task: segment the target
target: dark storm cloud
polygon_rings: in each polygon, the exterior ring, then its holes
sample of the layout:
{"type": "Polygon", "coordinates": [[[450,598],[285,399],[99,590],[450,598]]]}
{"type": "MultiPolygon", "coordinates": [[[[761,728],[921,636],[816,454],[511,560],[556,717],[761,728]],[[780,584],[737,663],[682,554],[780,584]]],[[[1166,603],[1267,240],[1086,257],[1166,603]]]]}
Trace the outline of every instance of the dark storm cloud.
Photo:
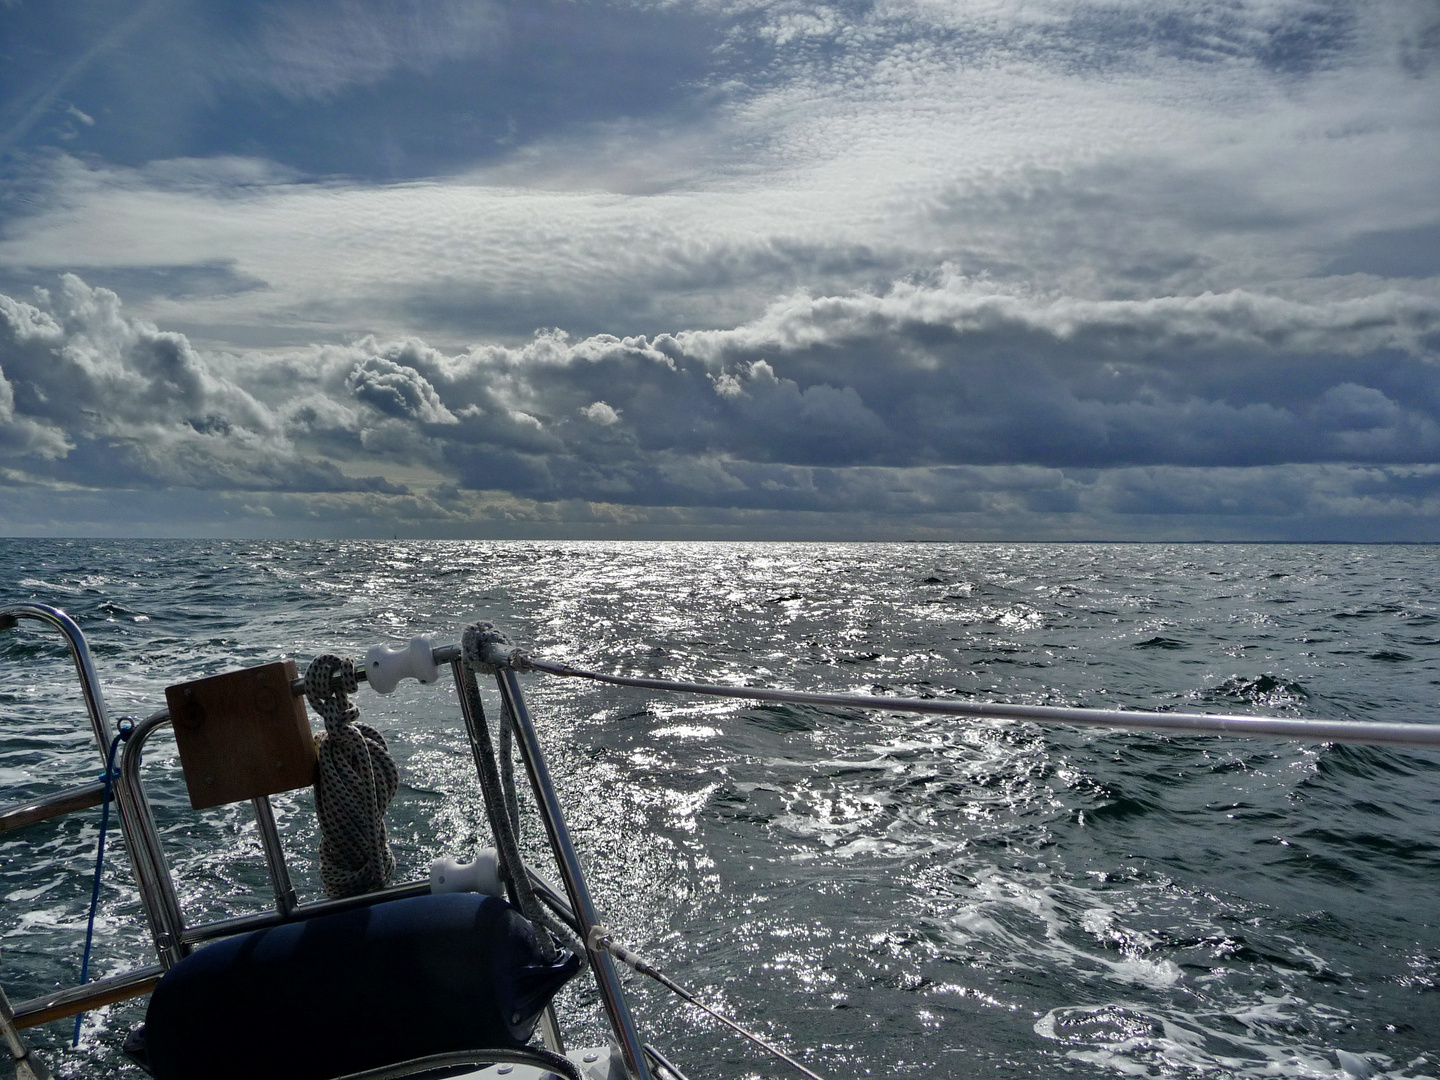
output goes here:
{"type": "MultiPolygon", "coordinates": [[[[880,297],[799,298],[777,305],[760,321],[738,329],[625,340],[594,338],[562,348],[553,337],[526,350],[472,353],[451,368],[455,383],[512,395],[587,468],[594,457],[570,436],[577,404],[592,394],[622,409],[622,430],[606,433],[611,445],[628,435],[635,443],[634,462],[660,451],[794,465],[911,467],[951,464],[1026,464],[1094,468],[1137,464],[1248,465],[1303,461],[1434,461],[1440,453],[1440,378],[1434,341],[1440,310],[1433,302],[1396,293],[1333,305],[1307,305],[1244,294],[1139,302],[1043,301],[957,289],[899,289],[880,297]]],[[[483,426],[456,441],[484,438],[483,426]]],[[[557,494],[573,491],[557,479],[557,494]]],[[[611,473],[607,485],[626,483],[611,473]]]]}
{"type": "Polygon", "coordinates": [[[400,491],[379,478],[350,479],[332,462],[311,460],[297,452],[284,430],[284,418],[223,373],[223,360],[198,354],[186,337],[125,316],[115,294],[67,276],[56,290],[39,292],[33,305],[0,294],[0,449],[20,458],[34,475],[102,487],[165,486],[229,490],[400,491]]]}
{"type": "Polygon", "coordinates": [[[902,286],[880,295],[790,298],[738,329],[623,339],[543,333],[525,345],[445,353],[414,339],[389,343],[373,338],[257,360],[196,351],[185,338],[125,317],[115,296],[71,278],[33,304],[0,298],[0,442],[14,478],[63,479],[101,489],[168,487],[233,492],[301,492],[374,501],[405,499],[415,520],[478,520],[465,491],[515,498],[525,505],[630,507],[637,513],[804,513],[921,521],[968,515],[1296,517],[1314,510],[1428,518],[1440,511],[1440,303],[1396,292],[1317,306],[1240,293],[1136,302],[1059,300],[996,293],[960,279],[936,287],[902,286]],[[395,468],[428,470],[439,486],[418,500],[392,481],[354,478],[395,468]]]}
{"type": "Polygon", "coordinates": [[[356,397],[385,414],[402,419],[413,419],[430,423],[455,423],[455,419],[444,405],[429,382],[414,369],[383,357],[370,357],[357,364],[347,377],[346,384],[356,397]]]}
{"type": "Polygon", "coordinates": [[[45,459],[52,459],[65,456],[72,447],[62,429],[18,414],[15,408],[14,389],[0,366],[0,457],[16,454],[45,459]]]}
{"type": "Polygon", "coordinates": [[[58,290],[38,293],[39,307],[0,296],[0,356],[15,390],[17,407],[38,420],[71,429],[129,429],[148,423],[166,424],[219,411],[246,429],[261,431],[269,424],[264,410],[245,390],[212,373],[184,336],[124,317],[115,293],[91,289],[74,276],[66,276],[58,290]]]}

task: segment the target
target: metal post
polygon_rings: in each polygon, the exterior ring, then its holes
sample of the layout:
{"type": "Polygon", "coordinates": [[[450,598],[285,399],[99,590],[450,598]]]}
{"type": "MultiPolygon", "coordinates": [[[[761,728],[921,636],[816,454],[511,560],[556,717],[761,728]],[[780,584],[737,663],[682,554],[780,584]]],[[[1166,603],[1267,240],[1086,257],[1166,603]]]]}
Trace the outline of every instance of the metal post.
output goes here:
{"type": "MultiPolygon", "coordinates": [[[[162,963],[167,967],[182,955],[178,949],[178,939],[164,918],[168,877],[163,861],[156,863],[159,848],[153,837],[153,822],[136,781],[122,767],[122,776],[114,782],[114,793],[127,854],[130,859],[157,951],[162,963]],[[152,835],[146,836],[147,823],[152,835]]],[[[0,628],[21,617],[43,622],[60,632],[66,638],[81,686],[103,767],[114,735],[99,683],[84,635],[76,623],[60,609],[41,604],[19,603],[0,610],[0,628]]],[[[172,885],[167,894],[178,913],[172,885]]],[[[125,759],[130,757],[128,745],[125,759]]]]}
{"type": "Polygon", "coordinates": [[[268,796],[261,795],[252,799],[263,848],[279,914],[288,917],[297,907],[298,899],[289,874],[282,845],[268,796]]]}
{"type": "Polygon", "coordinates": [[[522,759],[532,784],[541,817],[591,961],[603,1007],[619,1042],[627,1073],[636,1080],[651,1080],[650,1069],[609,952],[592,945],[590,930],[599,923],[579,859],[574,847],[532,722],[513,669],[503,665],[496,672],[497,685],[515,726],[522,759]]]}
{"type": "Polygon", "coordinates": [[[105,784],[101,781],[67,789],[53,795],[0,809],[0,832],[9,831],[71,813],[101,805],[104,799],[105,784]]]}
{"type": "Polygon", "coordinates": [[[505,805],[498,768],[475,676],[462,659],[452,662],[452,670],[481,786],[484,805],[499,855],[500,867],[511,900],[533,927],[543,955],[548,959],[554,955],[554,947],[539,920],[540,910],[524,868],[515,830],[505,805]]]}
{"type": "Polygon", "coordinates": [[[0,619],[5,619],[10,627],[15,619],[25,618],[43,622],[60,632],[66,638],[83,692],[88,713],[102,758],[107,756],[113,733],[87,644],[82,631],[68,615],[59,609],[46,605],[31,603],[18,603],[0,611],[0,619]]]}
{"type": "Polygon", "coordinates": [[[146,878],[142,888],[145,909],[150,919],[160,963],[167,969],[186,955],[188,951],[183,939],[184,921],[177,894],[161,849],[158,832],[148,800],[144,796],[139,777],[144,745],[150,735],[170,719],[168,709],[161,709],[136,724],[124,747],[117,789],[130,791],[135,805],[135,820],[132,832],[127,832],[127,845],[135,848],[132,858],[137,868],[137,880],[141,879],[140,867],[145,867],[146,878]]]}
{"type": "Polygon", "coordinates": [[[158,964],[96,979],[80,986],[69,987],[13,1005],[14,1023],[17,1028],[28,1028],[150,993],[158,982],[164,971],[158,964]]]}
{"type": "Polygon", "coordinates": [[[0,1031],[14,1066],[16,1080],[53,1080],[52,1074],[40,1060],[36,1058],[20,1036],[10,1004],[4,992],[0,989],[0,1031]]]}

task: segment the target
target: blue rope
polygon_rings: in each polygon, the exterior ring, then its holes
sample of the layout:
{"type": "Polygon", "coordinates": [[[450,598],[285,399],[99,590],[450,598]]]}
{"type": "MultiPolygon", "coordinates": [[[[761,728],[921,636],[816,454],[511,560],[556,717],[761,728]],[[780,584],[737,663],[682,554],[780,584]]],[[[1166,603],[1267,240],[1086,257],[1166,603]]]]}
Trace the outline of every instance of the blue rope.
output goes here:
{"type": "MultiPolygon", "coordinates": [[[[105,772],[101,778],[104,783],[104,794],[95,868],[92,883],[92,891],[80,979],[82,987],[88,980],[88,970],[99,898],[113,784],[118,775],[115,765],[115,757],[120,743],[130,737],[134,723],[128,718],[123,718],[117,722],[117,732],[111,742],[108,752],[105,772]]],[[[72,1044],[72,1048],[78,1045],[83,1018],[86,1013],[82,1012],[76,1015],[72,1044]]]]}

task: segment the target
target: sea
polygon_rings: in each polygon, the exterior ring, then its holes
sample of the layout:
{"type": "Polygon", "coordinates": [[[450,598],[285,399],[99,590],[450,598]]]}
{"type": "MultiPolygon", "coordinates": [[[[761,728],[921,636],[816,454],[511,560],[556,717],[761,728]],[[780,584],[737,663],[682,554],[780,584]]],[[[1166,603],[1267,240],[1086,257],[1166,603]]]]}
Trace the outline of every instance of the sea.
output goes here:
{"type": "MultiPolygon", "coordinates": [[[[1440,1078],[1440,752],[1119,731],[698,698],[531,674],[521,679],[602,917],[614,934],[705,1001],[787,1049],[824,1077],[1440,1078]]],[[[608,673],[905,697],[1429,723],[1440,721],[1440,548],[1325,545],[48,540],[0,539],[0,605],[31,600],[64,608],[86,632],[112,715],[144,717],[163,706],[165,686],[247,665],[400,644],[419,633],[455,643],[468,623],[488,619],[536,656],[608,673]]],[[[490,839],[451,684],[360,693],[361,716],[389,741],[402,779],[387,818],[400,881],[424,878],[433,859],[469,857],[490,839]]],[[[79,980],[101,812],[98,808],[0,835],[0,984],[15,1002],[79,980]]],[[[30,622],[0,634],[0,803],[12,804],[97,778],[102,767],[60,637],[30,622]]],[[[168,729],[151,740],[142,772],[189,922],[267,909],[271,901],[250,805],[191,810],[168,729]]],[[[795,1075],[647,980],[626,981],[641,1032],[695,1080],[795,1075]]],[[[74,1049],[69,1021],[26,1032],[60,1077],[139,1077],[119,1049],[145,1008],[133,1001],[87,1013],[74,1049]]],[[[123,844],[112,819],[91,963],[92,978],[154,961],[123,844]]],[[[305,790],[273,799],[301,899],[320,897],[313,796],[305,790]]],[[[578,980],[559,999],[572,1046],[604,1039],[593,990],[578,980]]],[[[530,830],[526,847],[545,866],[540,833],[530,830]]]]}

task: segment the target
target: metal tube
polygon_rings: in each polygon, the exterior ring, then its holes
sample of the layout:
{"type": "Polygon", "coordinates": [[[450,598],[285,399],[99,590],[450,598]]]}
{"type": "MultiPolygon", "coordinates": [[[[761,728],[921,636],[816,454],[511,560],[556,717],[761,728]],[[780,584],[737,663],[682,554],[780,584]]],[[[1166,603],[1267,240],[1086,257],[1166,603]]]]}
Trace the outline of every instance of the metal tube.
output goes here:
{"type": "Polygon", "coordinates": [[[1334,721],[1238,715],[1158,712],[898,698],[853,694],[829,694],[606,675],[526,657],[522,667],[556,675],[584,678],[616,685],[753,700],[985,718],[1015,719],[1093,727],[1172,733],[1224,734],[1251,737],[1268,737],[1302,741],[1440,748],[1440,724],[1334,721]]]}
{"type": "Polygon", "coordinates": [[[298,905],[298,899],[289,874],[282,845],[268,796],[262,795],[252,799],[270,878],[274,892],[277,910],[283,917],[291,914],[298,905]]]}
{"type": "Polygon", "coordinates": [[[26,1057],[29,1052],[23,1040],[18,1033],[18,1027],[15,1023],[15,1017],[7,997],[2,989],[0,989],[0,1033],[3,1037],[7,1049],[12,1059],[18,1061],[26,1057]]]}
{"type": "Polygon", "coordinates": [[[0,832],[5,832],[74,812],[99,806],[104,800],[105,785],[103,781],[70,788],[54,794],[22,804],[17,804],[0,810],[0,832]]]}
{"type": "Polygon", "coordinates": [[[647,1043],[644,1047],[645,1052],[662,1068],[670,1073],[675,1080],[689,1080],[686,1076],[667,1058],[656,1048],[647,1043]]]}
{"type": "Polygon", "coordinates": [[[574,1062],[560,1055],[530,1047],[515,1048],[476,1049],[435,1054],[340,1077],[336,1080],[398,1080],[402,1078],[431,1074],[443,1069],[448,1076],[458,1075],[455,1070],[469,1066],[464,1076],[480,1075],[477,1070],[489,1065],[501,1065],[500,1073],[508,1072],[507,1064],[528,1065],[544,1076],[559,1075],[568,1080],[584,1080],[584,1075],[574,1062]]]}
{"type": "Polygon", "coordinates": [[[45,1065],[37,1058],[19,1035],[19,1029],[9,1002],[4,992],[0,989],[0,1028],[14,1068],[15,1080],[53,1080],[53,1075],[45,1065]]]}
{"type": "Polygon", "coordinates": [[[402,884],[350,897],[299,904],[286,916],[274,911],[215,921],[185,928],[180,936],[183,944],[190,945],[254,930],[258,930],[396,900],[430,894],[429,879],[402,884]]]}
{"type": "Polygon", "coordinates": [[[526,867],[537,896],[555,915],[563,923],[583,939],[584,932],[567,898],[548,880],[532,868],[526,867]]]}
{"type": "Polygon", "coordinates": [[[19,603],[0,610],[0,620],[29,619],[45,623],[58,631],[66,638],[81,686],[92,727],[102,759],[106,758],[113,732],[87,643],[78,625],[62,610],[46,605],[34,603],[19,603]]]}
{"type": "Polygon", "coordinates": [[[512,902],[533,926],[543,955],[548,959],[554,955],[554,947],[538,921],[539,908],[526,876],[515,830],[506,807],[492,742],[474,673],[460,660],[455,660],[451,666],[481,786],[484,805],[499,855],[500,870],[512,902]]]}
{"type": "MultiPolygon", "coordinates": [[[[504,809],[511,830],[518,835],[520,824],[520,814],[514,774],[513,725],[508,710],[502,704],[499,726],[499,758],[500,780],[504,802],[504,809]]],[[[549,1002],[542,1013],[540,1024],[544,1043],[547,1049],[563,1055],[565,1051],[564,1040],[553,1002],[549,1002]]],[[[534,892],[530,869],[522,865],[520,872],[524,877],[526,886],[534,892]]],[[[536,926],[537,935],[542,934],[542,926],[536,926]]]]}
{"type": "MultiPolygon", "coordinates": [[[[518,808],[514,798],[513,769],[510,758],[508,713],[502,708],[501,724],[502,736],[501,743],[507,758],[498,770],[494,750],[474,673],[458,657],[451,666],[482,789],[486,811],[501,859],[501,871],[512,899],[531,923],[542,954],[547,960],[555,956],[555,948],[540,919],[540,906],[534,895],[518,844],[518,808]],[[507,785],[507,772],[503,766],[510,766],[507,785]]],[[[552,1004],[548,1003],[541,1014],[540,1023],[543,1041],[549,1050],[564,1054],[564,1039],[552,1004]]]]}
{"type": "Polygon", "coordinates": [[[627,1073],[638,1080],[651,1080],[649,1067],[610,953],[591,942],[590,932],[598,922],[579,859],[574,847],[532,722],[513,669],[501,666],[496,673],[497,684],[514,723],[521,755],[532,785],[541,817],[591,961],[603,1007],[619,1042],[627,1073]]]}
{"type": "Polygon", "coordinates": [[[552,1001],[547,1003],[541,1014],[540,1021],[540,1027],[543,1041],[547,1050],[563,1055],[565,1051],[564,1039],[552,1001]]]}
{"type": "MultiPolygon", "coordinates": [[[[122,775],[114,784],[113,790],[125,844],[160,959],[167,966],[180,956],[167,923],[166,900],[178,912],[172,886],[166,892],[169,876],[159,852],[149,809],[132,770],[129,775],[122,764],[122,775]]],[[[84,635],[74,620],[57,608],[35,603],[19,603],[0,610],[0,623],[23,618],[43,622],[60,632],[66,638],[81,686],[103,768],[108,759],[109,748],[114,735],[99,683],[84,635]]],[[[124,760],[131,758],[128,745],[124,760]]]]}
{"type": "Polygon", "coordinates": [[[133,860],[160,961],[167,969],[187,954],[183,941],[184,918],[161,846],[153,814],[140,782],[139,773],[145,743],[153,732],[170,720],[168,709],[160,709],[136,724],[124,748],[121,764],[121,776],[115,786],[134,793],[136,816],[133,833],[127,833],[127,840],[136,850],[133,860]]]}
{"type": "Polygon", "coordinates": [[[120,974],[97,979],[80,986],[72,987],[19,1003],[14,1008],[15,1024],[18,1028],[28,1028],[144,994],[150,992],[163,973],[163,967],[153,965],[120,974]]]}

